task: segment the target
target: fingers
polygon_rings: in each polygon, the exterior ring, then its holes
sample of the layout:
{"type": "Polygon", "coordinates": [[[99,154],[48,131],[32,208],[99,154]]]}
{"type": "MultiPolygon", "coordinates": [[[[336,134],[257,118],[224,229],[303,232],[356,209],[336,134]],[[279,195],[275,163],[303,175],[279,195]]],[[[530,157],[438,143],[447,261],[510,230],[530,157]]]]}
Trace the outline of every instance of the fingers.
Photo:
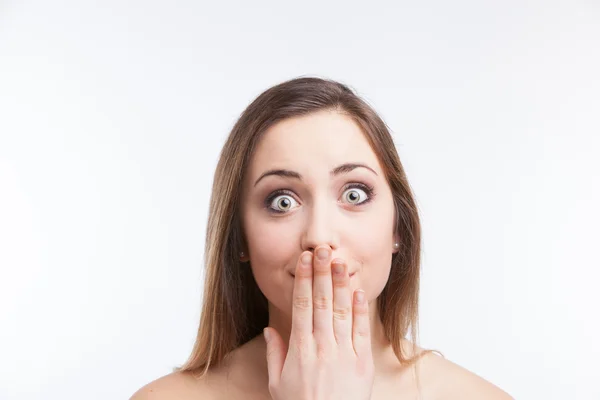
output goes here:
{"type": "Polygon", "coordinates": [[[352,345],[352,297],[349,285],[350,280],[346,263],[339,259],[332,260],[333,292],[333,329],[335,338],[338,344],[343,344],[352,345]]]}
{"type": "Polygon", "coordinates": [[[317,247],[313,264],[313,324],[314,334],[317,339],[328,340],[329,338],[333,339],[333,316],[332,305],[333,295],[331,269],[330,263],[331,249],[327,246],[317,247]]]}
{"type": "Polygon", "coordinates": [[[298,261],[295,272],[292,313],[292,330],[290,334],[301,339],[306,339],[313,333],[313,288],[313,257],[311,252],[306,251],[301,256],[298,261]]]}
{"type": "Polygon", "coordinates": [[[353,302],[353,328],[352,332],[353,338],[353,343],[355,352],[359,358],[365,358],[371,354],[371,348],[370,327],[368,303],[365,297],[364,291],[359,289],[354,291],[353,302]]]}
{"type": "MultiPolygon", "coordinates": [[[[314,337],[323,344],[330,342],[341,344],[348,344],[359,358],[368,359],[371,353],[371,339],[368,303],[363,290],[358,290],[351,292],[347,266],[343,260],[337,259],[331,262],[331,249],[327,246],[317,247],[314,255],[307,251],[302,254],[298,261],[295,274],[293,299],[291,340],[293,336],[301,347],[308,345],[308,338],[314,337]],[[341,268],[341,272],[335,272],[341,268]]],[[[277,365],[277,357],[273,355],[273,365],[277,365]]]]}
{"type": "Polygon", "coordinates": [[[277,385],[281,376],[286,355],[285,352],[285,346],[281,337],[275,329],[271,328],[266,328],[263,330],[266,343],[266,354],[268,371],[269,381],[275,385],[277,385]]]}

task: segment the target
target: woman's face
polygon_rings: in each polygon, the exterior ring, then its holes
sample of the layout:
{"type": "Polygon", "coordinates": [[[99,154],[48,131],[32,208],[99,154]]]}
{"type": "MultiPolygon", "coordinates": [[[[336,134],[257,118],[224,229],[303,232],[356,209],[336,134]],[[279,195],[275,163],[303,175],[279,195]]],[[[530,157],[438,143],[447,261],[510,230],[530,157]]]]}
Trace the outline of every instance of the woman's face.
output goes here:
{"type": "Polygon", "coordinates": [[[249,261],[257,284],[270,303],[286,314],[291,314],[294,273],[300,254],[306,250],[312,250],[322,244],[332,248],[332,259],[340,258],[346,261],[351,278],[352,290],[362,288],[368,300],[373,300],[381,293],[389,277],[394,242],[398,239],[393,233],[395,213],[392,195],[376,155],[358,126],[348,117],[333,111],[324,111],[281,121],[266,131],[256,147],[244,179],[242,217],[249,261]]]}

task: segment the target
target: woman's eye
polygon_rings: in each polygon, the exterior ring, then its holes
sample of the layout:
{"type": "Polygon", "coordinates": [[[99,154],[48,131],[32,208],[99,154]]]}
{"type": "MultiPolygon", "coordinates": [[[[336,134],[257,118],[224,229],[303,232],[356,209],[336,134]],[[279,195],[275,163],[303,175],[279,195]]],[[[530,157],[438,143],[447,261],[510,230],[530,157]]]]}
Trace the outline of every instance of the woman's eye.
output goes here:
{"type": "Polygon", "coordinates": [[[342,196],[343,200],[351,204],[360,204],[364,202],[369,200],[369,194],[364,190],[356,187],[352,187],[344,192],[342,196]]]}
{"type": "MultiPolygon", "coordinates": [[[[352,204],[350,205],[362,206],[372,201],[375,195],[374,188],[368,185],[355,183],[350,185],[349,185],[342,195],[342,202],[352,204]]],[[[271,194],[265,201],[265,205],[268,210],[273,213],[280,214],[286,213],[299,205],[289,190],[278,190],[271,194]]]]}
{"type": "Polygon", "coordinates": [[[270,200],[269,210],[270,209],[275,212],[282,213],[286,212],[293,208],[293,203],[297,203],[293,197],[286,195],[279,195],[270,200]]]}

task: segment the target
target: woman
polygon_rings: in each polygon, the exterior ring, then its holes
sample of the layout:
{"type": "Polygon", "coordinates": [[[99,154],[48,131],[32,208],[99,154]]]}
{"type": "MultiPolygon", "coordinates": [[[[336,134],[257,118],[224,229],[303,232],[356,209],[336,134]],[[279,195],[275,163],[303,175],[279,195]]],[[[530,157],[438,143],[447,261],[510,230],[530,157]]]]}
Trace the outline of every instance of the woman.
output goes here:
{"type": "Polygon", "coordinates": [[[205,264],[207,269],[202,314],[196,343],[188,361],[176,371],[144,386],[131,399],[382,399],[511,399],[507,394],[490,383],[416,344],[420,261],[420,226],[417,208],[390,133],[381,118],[347,86],[331,80],[305,77],[284,82],[265,91],[249,105],[237,122],[223,148],[214,178],[206,240],[205,264]]]}

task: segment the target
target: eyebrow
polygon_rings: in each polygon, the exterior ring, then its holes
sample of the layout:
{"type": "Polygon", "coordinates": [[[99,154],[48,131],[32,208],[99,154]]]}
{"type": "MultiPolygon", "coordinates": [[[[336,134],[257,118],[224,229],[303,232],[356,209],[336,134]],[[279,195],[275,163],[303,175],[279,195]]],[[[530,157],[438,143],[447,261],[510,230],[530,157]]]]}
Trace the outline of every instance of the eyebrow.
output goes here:
{"type": "MultiPolygon", "coordinates": [[[[356,163],[345,163],[333,169],[329,174],[333,177],[347,173],[357,168],[365,168],[373,172],[377,176],[379,175],[370,167],[364,164],[356,163]]],[[[302,175],[297,172],[289,170],[283,169],[276,169],[274,170],[270,170],[262,174],[256,181],[254,185],[255,186],[264,178],[271,175],[284,177],[297,179],[302,180],[302,175]]]]}

